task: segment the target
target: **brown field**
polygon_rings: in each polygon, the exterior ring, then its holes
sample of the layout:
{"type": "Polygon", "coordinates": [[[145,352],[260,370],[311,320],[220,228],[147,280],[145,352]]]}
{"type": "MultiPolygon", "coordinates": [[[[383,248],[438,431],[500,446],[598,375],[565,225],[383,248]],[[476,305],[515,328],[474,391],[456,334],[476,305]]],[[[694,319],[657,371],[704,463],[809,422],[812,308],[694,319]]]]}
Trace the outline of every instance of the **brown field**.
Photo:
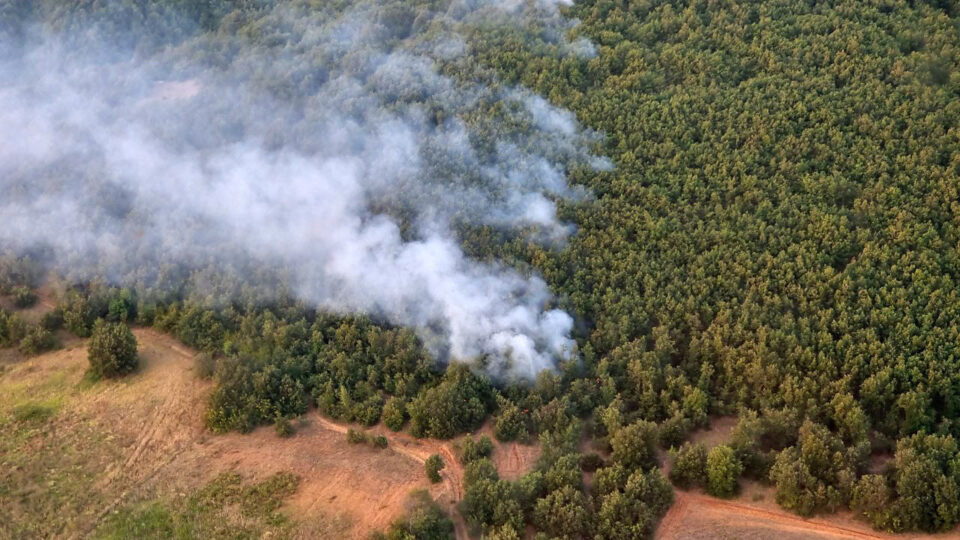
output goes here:
{"type": "MultiPolygon", "coordinates": [[[[411,490],[425,489],[454,516],[458,538],[467,538],[466,527],[454,508],[463,495],[462,470],[454,454],[454,443],[418,439],[377,426],[368,431],[389,437],[387,450],[346,443],[346,427],[311,412],[296,422],[296,434],[282,439],[268,426],[247,434],[212,435],[203,427],[203,412],[212,383],[198,379],[193,372],[195,352],[156,330],[134,329],[140,349],[141,370],[124,380],[92,383],[83,379],[87,365],[85,342],[75,338],[67,340],[63,349],[25,360],[13,352],[0,373],[0,430],[14,425],[11,412],[25,404],[48,403],[55,412],[42,428],[27,430],[0,447],[0,463],[14,466],[10,473],[0,471],[0,522],[7,518],[21,528],[9,530],[0,523],[0,538],[29,534],[39,537],[82,538],[94,533],[107,515],[143,501],[181,499],[221,474],[233,470],[254,481],[279,472],[293,472],[302,479],[296,492],[287,500],[283,510],[295,522],[294,537],[365,538],[403,514],[411,490]],[[433,453],[441,454],[446,465],[442,483],[432,486],[425,477],[422,462],[433,453]],[[5,498],[4,485],[18,486],[15,496],[5,498]]],[[[494,458],[506,478],[514,478],[532,468],[538,454],[536,447],[498,443],[494,458]]]]}
{"type": "MultiPolygon", "coordinates": [[[[0,379],[3,395],[0,412],[39,397],[56,402],[57,411],[44,434],[28,433],[0,449],[4,466],[15,464],[4,484],[19,485],[18,492],[1,505],[0,517],[8,517],[39,537],[86,537],[94,531],[105,515],[126,504],[190,493],[224,471],[236,471],[249,478],[263,478],[277,472],[292,472],[302,477],[299,489],[287,502],[287,513],[295,520],[299,537],[366,538],[372,530],[382,529],[403,512],[407,495],[414,489],[429,489],[436,497],[449,497],[449,482],[431,487],[420,464],[400,452],[347,444],[343,434],[330,430],[320,416],[308,415],[293,437],[281,440],[268,427],[249,434],[212,435],[203,428],[202,416],[210,384],[193,376],[193,352],[164,335],[149,329],[136,329],[143,369],[125,381],[85,383],[86,351],[79,339],[71,347],[7,366],[0,379]]],[[[0,526],[0,537],[14,537],[13,531],[0,526]]]]}

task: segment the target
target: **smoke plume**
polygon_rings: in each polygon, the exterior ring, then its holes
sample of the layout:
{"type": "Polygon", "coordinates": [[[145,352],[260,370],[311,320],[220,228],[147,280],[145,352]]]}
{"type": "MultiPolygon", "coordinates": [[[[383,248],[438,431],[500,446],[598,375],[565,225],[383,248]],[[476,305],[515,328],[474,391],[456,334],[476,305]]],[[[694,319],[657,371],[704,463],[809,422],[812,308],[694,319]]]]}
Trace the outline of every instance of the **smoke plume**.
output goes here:
{"type": "Polygon", "coordinates": [[[158,269],[171,262],[189,267],[250,261],[280,270],[298,297],[321,308],[343,313],[365,312],[415,329],[438,357],[466,360],[485,356],[495,374],[530,378],[573,352],[571,315],[551,307],[551,294],[543,281],[498,264],[466,258],[453,232],[458,225],[488,225],[559,245],[574,229],[556,218],[556,199],[584,196],[566,183],[570,166],[606,166],[585,150],[592,136],[580,129],[572,115],[524,89],[502,86],[489,76],[452,77],[440,68],[461,65],[471,52],[459,29],[471,24],[505,25],[532,18],[570,54],[592,55],[589,43],[563,41],[569,25],[558,15],[555,2],[454,2],[445,9],[397,10],[362,2],[342,11],[293,3],[278,4],[250,25],[243,20],[221,20],[220,29],[233,23],[235,32],[202,32],[151,53],[117,54],[118,40],[103,39],[79,53],[68,31],[31,28],[20,42],[0,44],[7,58],[0,74],[0,244],[19,251],[42,246],[53,253],[59,268],[79,277],[104,276],[119,284],[159,283],[158,269]]]}

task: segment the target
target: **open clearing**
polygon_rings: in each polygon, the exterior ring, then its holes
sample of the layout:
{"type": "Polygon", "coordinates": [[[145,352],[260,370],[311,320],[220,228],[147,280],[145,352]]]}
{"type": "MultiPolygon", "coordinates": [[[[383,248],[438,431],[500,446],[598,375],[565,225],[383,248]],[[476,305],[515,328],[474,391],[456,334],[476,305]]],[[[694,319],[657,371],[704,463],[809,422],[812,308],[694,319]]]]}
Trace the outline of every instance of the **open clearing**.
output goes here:
{"type": "MultiPolygon", "coordinates": [[[[741,481],[741,493],[735,499],[725,500],[709,496],[698,490],[686,491],[675,489],[675,501],[661,522],[654,538],[661,540],[763,540],[773,538],[780,540],[824,539],[886,539],[909,540],[920,538],[960,538],[960,534],[926,535],[893,535],[875,531],[865,522],[856,520],[850,512],[841,512],[807,519],[786,511],[775,504],[775,488],[750,481],[741,481]]],[[[736,417],[712,417],[709,429],[700,429],[691,434],[691,442],[704,444],[708,449],[727,442],[737,422],[736,417]]],[[[669,460],[662,458],[664,475],[669,473],[669,460]]]]}
{"type": "Polygon", "coordinates": [[[235,471],[249,479],[262,479],[279,472],[291,472],[301,477],[299,488],[284,507],[297,525],[295,537],[330,536],[364,538],[403,513],[407,496],[413,489],[428,489],[436,497],[453,502],[452,481],[430,486],[420,463],[401,453],[348,444],[341,433],[329,429],[318,415],[308,415],[292,438],[280,439],[267,427],[248,434],[212,435],[203,428],[202,415],[211,383],[199,380],[193,373],[193,352],[169,337],[149,329],[136,329],[142,364],[141,371],[123,381],[92,383],[85,380],[86,348],[78,339],[67,348],[6,366],[0,377],[0,427],[7,435],[0,444],[0,538],[47,537],[76,538],[93,535],[105,516],[123,507],[145,501],[183,498],[224,472],[235,471]]]}
{"type": "MultiPolygon", "coordinates": [[[[296,435],[280,439],[269,426],[247,434],[212,435],[203,428],[203,412],[212,384],[195,376],[192,351],[170,337],[150,329],[135,329],[141,360],[141,371],[123,380],[93,383],[83,378],[87,365],[85,341],[72,338],[64,349],[7,364],[0,376],[0,428],[14,433],[0,445],[0,538],[33,537],[81,538],[97,534],[105,519],[128,507],[155,501],[181,501],[225,472],[236,472],[253,482],[286,471],[300,476],[300,485],[282,509],[294,521],[293,536],[304,538],[326,537],[365,538],[403,514],[411,490],[424,489],[454,515],[458,538],[466,538],[466,527],[454,508],[463,495],[462,470],[454,455],[454,442],[417,439],[376,426],[368,431],[389,437],[387,450],[346,443],[346,427],[311,412],[295,423],[296,435]],[[443,482],[432,486],[426,479],[422,462],[434,452],[443,456],[443,482]]],[[[506,477],[515,477],[532,468],[538,454],[536,447],[498,443],[495,458],[506,477]]]]}
{"type": "Polygon", "coordinates": [[[773,501],[773,489],[748,486],[737,500],[722,500],[698,492],[675,490],[675,502],[661,522],[655,537],[660,540],[760,540],[775,538],[779,540],[828,539],[871,539],[912,540],[920,538],[957,538],[957,535],[893,535],[874,531],[865,523],[853,519],[849,512],[806,519],[780,509],[773,501]],[[745,502],[753,495],[760,495],[759,491],[766,491],[764,498],[756,502],[745,502]]]}

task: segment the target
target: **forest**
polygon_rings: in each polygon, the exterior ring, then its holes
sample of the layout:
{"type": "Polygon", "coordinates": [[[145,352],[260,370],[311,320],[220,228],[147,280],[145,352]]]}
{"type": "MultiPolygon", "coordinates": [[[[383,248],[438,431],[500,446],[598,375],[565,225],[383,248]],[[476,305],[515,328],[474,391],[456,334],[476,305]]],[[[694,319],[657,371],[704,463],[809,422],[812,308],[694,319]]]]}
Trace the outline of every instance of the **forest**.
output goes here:
{"type": "MultiPolygon", "coordinates": [[[[487,92],[465,103],[447,93],[371,94],[402,114],[411,102],[440,127],[448,117],[463,123],[477,152],[495,152],[503,140],[560,164],[568,183],[588,195],[548,197],[573,232],[562,242],[545,241],[538,223],[517,226],[476,217],[468,202],[450,214],[457,247],[475,264],[501,265],[525,280],[542,279],[552,298],[543,305],[571,314],[573,352],[530,378],[505,376],[492,353],[466,358],[438,353],[429,333],[372,309],[330,310],[301,296],[290,261],[184,258],[129,246],[120,258],[134,263],[108,269],[46,242],[21,243],[12,205],[34,201],[33,174],[77,183],[86,203],[112,191],[100,183],[99,168],[76,175],[65,167],[19,168],[2,163],[0,223],[12,232],[0,235],[0,291],[30,305],[33,290],[54,273],[70,285],[54,312],[35,327],[0,309],[0,345],[32,354],[58,346],[53,334],[61,328],[86,338],[102,320],[154,327],[201,351],[215,386],[204,417],[210,431],[244,431],[293,419],[311,409],[338,420],[445,440],[474,430],[489,420],[499,441],[541,442],[543,453],[536,470],[514,481],[501,479],[482,448],[464,454],[466,491],[459,512],[485,539],[521,538],[530,526],[540,538],[649,538],[673,501],[673,488],[701,487],[716,497],[734,496],[741,477],[772,484],[779,505],[804,517],[849,509],[878,530],[939,532],[960,525],[960,7],[948,0],[575,0],[571,5],[522,2],[524,15],[507,25],[496,17],[442,16],[472,3],[449,0],[373,0],[361,3],[385,30],[389,50],[419,51],[434,37],[454,30],[466,53],[430,56],[437,73],[461,89],[481,85],[487,92]],[[519,88],[573,114],[584,132],[573,151],[555,136],[550,151],[535,150],[538,122],[512,114],[503,96],[519,88]],[[687,439],[722,415],[738,417],[729,443],[709,450],[687,439]],[[660,450],[670,459],[670,475],[661,473],[660,450]]],[[[26,58],[39,28],[58,33],[76,51],[106,46],[112,64],[148,59],[170,76],[222,72],[293,108],[277,143],[312,149],[307,132],[327,86],[352,60],[331,58],[300,20],[335,21],[352,3],[305,0],[0,0],[0,50],[11,64],[26,58]],[[250,52],[286,61],[267,69],[250,52]]],[[[429,185],[407,197],[382,196],[372,203],[395,220],[404,238],[417,238],[420,201],[446,192],[429,185]]],[[[432,514],[384,533],[389,538],[447,537],[452,533],[432,514]]],[[[197,145],[216,145],[255,124],[241,117],[197,134],[197,145]]],[[[442,156],[426,166],[458,182],[487,183],[484,174],[447,174],[442,156]]],[[[140,219],[136,211],[120,217],[93,216],[97,223],[140,219]]],[[[504,203],[502,187],[494,187],[491,208],[504,203]]]]}

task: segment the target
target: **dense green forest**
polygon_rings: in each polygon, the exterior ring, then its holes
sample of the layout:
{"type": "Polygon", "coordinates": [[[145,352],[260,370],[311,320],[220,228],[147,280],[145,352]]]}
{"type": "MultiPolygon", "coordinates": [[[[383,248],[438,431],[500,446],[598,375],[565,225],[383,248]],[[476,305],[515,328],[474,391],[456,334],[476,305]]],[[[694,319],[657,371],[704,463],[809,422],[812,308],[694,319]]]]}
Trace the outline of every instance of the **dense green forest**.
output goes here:
{"type": "MultiPolygon", "coordinates": [[[[656,448],[674,449],[671,479],[678,486],[700,485],[719,497],[733,495],[739,475],[775,484],[778,504],[804,516],[849,507],[880,530],[944,531],[960,523],[960,80],[960,11],[952,1],[838,0],[834,1],[576,0],[561,16],[579,21],[561,41],[535,19],[514,26],[467,20],[459,30],[470,53],[438,63],[442,74],[495,87],[524,87],[573,112],[581,124],[603,135],[593,150],[613,163],[609,171],[570,166],[570,179],[593,196],[560,202],[561,216],[578,227],[564,247],[544,245],[530,236],[489,225],[463,224],[458,238],[470,256],[541,275],[576,321],[578,356],[530,382],[497,380],[469,362],[438,363],[412,329],[389,326],[374,316],[325,314],[287,294],[265,297],[259,288],[277,276],[204,268],[170,269],[167,284],[114,283],[109,276],[77,283],[40,327],[30,328],[14,315],[0,311],[0,344],[33,353],[54,346],[49,333],[61,327],[88,337],[100,318],[154,326],[205,352],[217,385],[206,416],[213,431],[245,430],[302,414],[311,407],[340,420],[407,430],[417,436],[447,438],[473,430],[492,417],[497,438],[543,443],[539,469],[513,482],[500,479],[482,449],[466,457],[466,491],[460,513],[489,538],[518,538],[529,524],[545,537],[611,539],[649,537],[673,498],[669,482],[658,470],[656,448]],[[710,451],[685,443],[690,432],[719,415],[740,417],[729,444],[710,451]],[[590,40],[596,54],[566,54],[563,49],[577,37],[590,40]],[[585,490],[580,470],[596,470],[593,486],[585,490]],[[581,454],[583,438],[593,439],[599,454],[581,454]],[[881,469],[870,467],[877,456],[891,457],[881,469]]],[[[213,70],[245,47],[284,48],[300,39],[272,18],[277,3],[302,11],[343,9],[347,3],[267,0],[59,1],[1,0],[0,33],[6,43],[28,42],[35,21],[79,40],[112,40],[117,55],[189,55],[213,70]]],[[[39,285],[47,262],[43,251],[7,254],[0,265],[0,285],[5,293],[39,285]]],[[[447,9],[445,0],[376,2],[379,15],[412,23],[425,12],[447,9]]],[[[465,111],[437,109],[492,132],[535,128],[496,125],[497,104],[481,101],[465,111]]],[[[262,80],[268,92],[309,100],[311,68],[304,67],[283,84],[262,80]]]]}

